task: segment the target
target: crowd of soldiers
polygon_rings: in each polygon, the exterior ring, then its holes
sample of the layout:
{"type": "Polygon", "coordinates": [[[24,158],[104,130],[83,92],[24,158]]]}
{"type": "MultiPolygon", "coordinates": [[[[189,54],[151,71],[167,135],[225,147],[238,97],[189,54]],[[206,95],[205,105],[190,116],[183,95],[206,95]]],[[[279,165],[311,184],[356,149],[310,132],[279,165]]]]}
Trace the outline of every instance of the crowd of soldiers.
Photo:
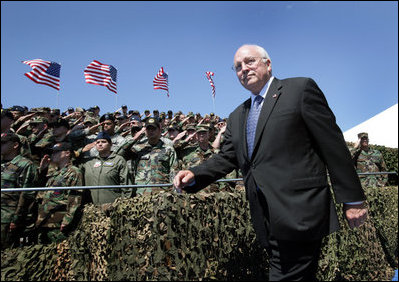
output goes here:
{"type": "MultiPolygon", "coordinates": [[[[115,112],[99,115],[100,110],[98,106],[85,110],[81,108],[70,108],[62,114],[59,110],[45,107],[29,109],[19,106],[15,106],[9,109],[1,109],[1,188],[96,186],[140,184],[160,184],[171,183],[178,170],[188,168],[196,165],[217,153],[223,141],[223,135],[226,128],[226,121],[213,113],[203,116],[190,112],[186,115],[181,112],[163,112],[146,110],[142,115],[137,111],[127,111],[127,105],[115,112]]],[[[105,211],[117,197],[129,198],[163,190],[173,190],[172,186],[155,187],[75,190],[57,190],[34,192],[3,192],[1,199],[1,216],[2,220],[1,239],[2,248],[33,242],[46,243],[62,241],[77,226],[84,204],[89,203],[100,205],[105,211]]],[[[210,186],[203,192],[220,191],[234,191],[236,182],[222,182],[210,186]]],[[[239,178],[238,172],[234,171],[226,178],[239,178]]]]}
{"type": "MultiPolygon", "coordinates": [[[[45,107],[28,109],[26,107],[16,106],[1,111],[1,188],[99,186],[141,184],[160,184],[171,183],[178,170],[187,169],[202,162],[218,152],[223,143],[227,120],[219,117],[213,113],[204,116],[190,112],[186,115],[181,112],[163,112],[146,110],[143,114],[136,110],[129,111],[124,104],[118,111],[100,116],[100,108],[96,106],[86,110],[79,108],[70,108],[61,114],[60,110],[45,107]]],[[[106,211],[117,197],[129,198],[137,197],[146,193],[156,193],[162,190],[172,190],[174,187],[150,187],[134,188],[53,190],[45,191],[3,192],[1,196],[1,249],[23,244],[59,242],[65,239],[68,234],[75,229],[81,217],[83,206],[87,203],[98,205],[106,211]]],[[[386,171],[382,155],[365,147],[365,143],[359,141],[352,150],[354,162],[359,172],[370,171],[370,167],[377,165],[379,171],[386,171]]],[[[209,186],[202,192],[231,191],[244,188],[234,182],[220,182],[209,186]]],[[[240,178],[240,171],[234,171],[225,178],[240,178]]],[[[367,184],[381,186],[386,184],[379,181],[367,184]]],[[[375,167],[371,171],[377,171],[375,167]]]]}

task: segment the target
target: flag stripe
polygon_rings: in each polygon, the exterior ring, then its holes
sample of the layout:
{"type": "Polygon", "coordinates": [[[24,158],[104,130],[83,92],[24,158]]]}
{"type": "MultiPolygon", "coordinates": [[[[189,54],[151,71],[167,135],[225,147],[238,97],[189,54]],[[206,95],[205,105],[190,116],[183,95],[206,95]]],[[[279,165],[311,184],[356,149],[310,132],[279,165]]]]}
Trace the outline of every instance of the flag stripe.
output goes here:
{"type": "Polygon", "coordinates": [[[25,73],[26,76],[30,78],[34,81],[37,80],[35,81],[41,82],[45,82],[54,86],[55,87],[56,87],[60,84],[55,81],[51,81],[53,80],[46,79],[46,77],[42,77],[41,75],[38,75],[32,72],[28,72],[30,73],[25,73]]]}
{"type": "Polygon", "coordinates": [[[43,84],[51,87],[57,90],[59,90],[59,87],[55,86],[52,85],[45,82],[42,82],[35,79],[28,75],[30,74],[27,73],[23,75],[27,76],[29,79],[30,79],[36,83],[41,84],[43,84]]]}
{"type": "Polygon", "coordinates": [[[36,59],[32,60],[22,61],[22,63],[29,65],[32,69],[31,71],[24,74],[27,77],[36,83],[46,85],[51,87],[57,90],[60,90],[60,80],[59,78],[61,65],[57,63],[49,61],[45,61],[41,59],[36,59]]]}
{"type": "Polygon", "coordinates": [[[103,64],[96,60],[93,60],[84,70],[85,81],[90,84],[98,85],[107,87],[111,92],[117,93],[117,83],[116,85],[117,70],[111,65],[107,65],[103,64]]]}

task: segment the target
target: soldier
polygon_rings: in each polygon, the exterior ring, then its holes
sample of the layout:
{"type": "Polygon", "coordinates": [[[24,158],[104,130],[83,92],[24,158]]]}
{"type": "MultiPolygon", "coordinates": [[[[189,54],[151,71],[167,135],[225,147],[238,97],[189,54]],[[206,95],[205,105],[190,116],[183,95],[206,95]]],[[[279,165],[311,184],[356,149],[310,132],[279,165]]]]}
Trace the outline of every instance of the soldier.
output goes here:
{"type": "Polygon", "coordinates": [[[61,109],[51,109],[49,116],[48,123],[52,123],[56,122],[60,117],[61,119],[60,110],[61,109]]]}
{"type": "Polygon", "coordinates": [[[159,112],[160,111],[156,109],[154,110],[153,111],[153,117],[159,119],[160,117],[159,112]]]}
{"type": "MultiPolygon", "coordinates": [[[[368,133],[363,132],[358,134],[358,138],[359,138],[354,147],[351,151],[353,162],[355,166],[358,173],[367,172],[374,172],[387,171],[387,169],[382,155],[380,151],[369,147],[369,142],[368,133]]],[[[363,187],[384,187],[388,179],[387,175],[360,175],[359,177],[361,181],[363,187]]]]}
{"type": "Polygon", "coordinates": [[[29,124],[32,129],[32,133],[28,136],[28,140],[30,143],[31,144],[35,144],[42,138],[48,127],[48,120],[42,117],[36,117],[29,122],[29,124]]]}
{"type": "MultiPolygon", "coordinates": [[[[33,215],[29,213],[29,209],[33,203],[35,198],[35,191],[29,192],[4,192],[1,196],[1,249],[13,246],[18,246],[20,242],[20,237],[22,237],[27,225],[32,224],[32,220],[33,215]]],[[[1,134],[1,188],[18,188],[35,187],[37,179],[37,170],[32,161],[20,155],[20,148],[21,144],[18,135],[12,132],[1,134]]]]}
{"type": "MultiPolygon", "coordinates": [[[[1,133],[8,133],[13,132],[14,134],[14,130],[12,129],[12,125],[14,121],[14,117],[12,113],[11,112],[7,110],[3,110],[1,113],[1,133]]],[[[24,157],[29,158],[27,159],[31,158],[31,151],[29,143],[27,138],[24,136],[17,134],[20,140],[21,145],[20,148],[20,154],[24,157]]]]}
{"type": "MultiPolygon", "coordinates": [[[[103,127],[103,131],[107,133],[111,138],[112,143],[112,147],[111,150],[116,152],[123,144],[125,142],[125,138],[116,133],[115,132],[115,125],[116,127],[115,119],[112,114],[104,114],[100,119],[100,123],[102,123],[103,127]]],[[[98,152],[95,147],[90,150],[90,156],[98,156],[98,152]]]]}
{"type": "Polygon", "coordinates": [[[121,110],[122,108],[122,115],[124,116],[128,116],[128,110],[127,105],[122,105],[121,110]]]}
{"type": "MultiPolygon", "coordinates": [[[[42,138],[38,138],[31,142],[30,147],[33,155],[32,159],[38,167],[40,166],[40,162],[44,155],[45,155],[45,151],[51,149],[56,143],[61,142],[69,142],[68,133],[70,128],[69,124],[66,120],[62,119],[58,119],[55,123],[52,124],[53,129],[47,132],[42,138]]],[[[48,130],[45,127],[44,131],[48,130]]]]}
{"type": "MultiPolygon", "coordinates": [[[[214,154],[218,153],[219,150],[213,148],[209,141],[209,125],[200,125],[196,127],[196,136],[195,140],[197,140],[196,145],[194,146],[187,143],[183,143],[183,147],[180,150],[178,156],[180,156],[181,164],[182,169],[185,170],[198,165],[208,159],[214,154]]],[[[234,183],[221,182],[219,183],[214,183],[210,185],[201,191],[208,192],[231,191],[234,183]]],[[[225,177],[227,178],[235,178],[236,171],[234,171],[225,177]]]]}
{"type": "Polygon", "coordinates": [[[173,111],[172,110],[168,110],[167,115],[168,119],[171,120],[173,119],[173,111]]]}
{"type": "MultiPolygon", "coordinates": [[[[133,170],[135,177],[134,181],[136,184],[171,183],[178,168],[176,153],[172,146],[165,144],[161,136],[161,127],[159,122],[157,119],[150,117],[145,121],[145,133],[147,138],[141,140],[132,146],[131,150],[133,157],[132,161],[133,170]]],[[[137,194],[142,194],[146,192],[164,190],[160,188],[137,188],[137,194]]]]}
{"type": "Polygon", "coordinates": [[[98,156],[98,152],[95,146],[95,140],[97,135],[96,130],[101,126],[103,127],[103,131],[107,133],[111,137],[112,145],[111,151],[117,152],[120,148],[125,142],[125,138],[115,132],[115,118],[113,114],[108,113],[103,115],[100,119],[100,123],[93,126],[89,128],[82,130],[77,130],[73,132],[73,137],[80,136],[86,136],[86,146],[81,150],[82,156],[80,158],[87,159],[98,156]]]}
{"type": "MultiPolygon", "coordinates": [[[[85,202],[84,194],[82,190],[56,190],[52,191],[42,191],[37,194],[38,208],[38,218],[36,222],[36,227],[39,237],[39,243],[44,244],[55,242],[60,242],[64,240],[70,231],[74,229],[80,219],[82,206],[85,202]]],[[[76,167],[72,165],[73,152],[71,143],[61,142],[54,145],[51,150],[51,158],[47,155],[44,156],[40,165],[40,178],[45,180],[48,177],[45,187],[65,187],[82,186],[83,182],[83,177],[81,171],[76,167]],[[47,169],[50,162],[54,164],[57,169],[51,173],[47,175],[47,169]]]]}
{"type": "Polygon", "coordinates": [[[173,141],[176,138],[180,131],[179,130],[177,124],[171,124],[167,129],[167,136],[166,134],[167,138],[168,138],[173,141]]]}
{"type": "MultiPolygon", "coordinates": [[[[99,153],[98,156],[85,163],[82,167],[82,171],[84,175],[85,185],[89,186],[127,185],[132,183],[131,178],[126,161],[122,156],[117,155],[111,151],[112,142],[110,136],[105,132],[101,132],[97,135],[96,142],[96,148],[99,153]]],[[[114,202],[115,199],[122,196],[127,197],[131,197],[135,195],[135,191],[132,189],[123,189],[118,188],[114,189],[95,189],[91,190],[92,203],[101,205],[114,202]]]]}

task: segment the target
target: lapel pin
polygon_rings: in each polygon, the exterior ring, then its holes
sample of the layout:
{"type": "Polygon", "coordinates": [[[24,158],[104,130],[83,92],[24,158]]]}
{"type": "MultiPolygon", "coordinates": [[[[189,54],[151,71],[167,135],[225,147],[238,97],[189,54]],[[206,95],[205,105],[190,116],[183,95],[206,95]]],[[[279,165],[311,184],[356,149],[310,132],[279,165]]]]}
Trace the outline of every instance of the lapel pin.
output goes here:
{"type": "Polygon", "coordinates": [[[277,94],[273,94],[272,98],[273,96],[273,98],[277,98],[277,94]]]}

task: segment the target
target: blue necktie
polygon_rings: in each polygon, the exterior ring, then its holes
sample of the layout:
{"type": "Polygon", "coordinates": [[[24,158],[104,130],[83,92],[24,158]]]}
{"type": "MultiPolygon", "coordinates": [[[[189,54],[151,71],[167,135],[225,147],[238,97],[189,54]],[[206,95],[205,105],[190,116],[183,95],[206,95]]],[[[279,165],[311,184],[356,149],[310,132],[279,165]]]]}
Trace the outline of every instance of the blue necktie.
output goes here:
{"type": "Polygon", "coordinates": [[[254,100],[253,103],[252,107],[251,107],[248,115],[247,126],[247,135],[248,155],[250,159],[253,153],[256,129],[259,116],[261,109],[260,105],[263,99],[262,95],[257,95],[254,100]]]}

